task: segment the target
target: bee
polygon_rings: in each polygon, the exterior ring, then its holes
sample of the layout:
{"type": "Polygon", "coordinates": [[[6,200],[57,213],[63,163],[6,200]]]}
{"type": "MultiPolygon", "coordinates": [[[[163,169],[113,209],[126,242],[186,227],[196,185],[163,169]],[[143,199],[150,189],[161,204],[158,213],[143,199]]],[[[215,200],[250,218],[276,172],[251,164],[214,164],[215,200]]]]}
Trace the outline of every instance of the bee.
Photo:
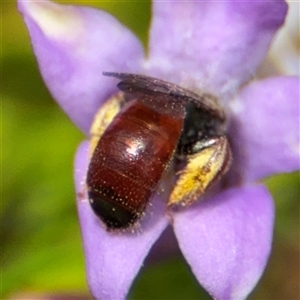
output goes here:
{"type": "Polygon", "coordinates": [[[228,170],[231,162],[231,152],[225,129],[226,115],[215,96],[203,93],[198,94],[171,83],[158,79],[146,76],[126,73],[104,72],[102,75],[114,77],[121,81],[116,85],[120,91],[105,103],[98,112],[91,129],[91,157],[86,180],[89,201],[94,212],[102,221],[108,230],[128,229],[135,225],[145,213],[146,208],[151,198],[156,191],[161,180],[171,162],[185,162],[185,166],[177,173],[178,178],[168,200],[168,207],[176,205],[186,206],[195,202],[211,185],[219,180],[228,170]]]}

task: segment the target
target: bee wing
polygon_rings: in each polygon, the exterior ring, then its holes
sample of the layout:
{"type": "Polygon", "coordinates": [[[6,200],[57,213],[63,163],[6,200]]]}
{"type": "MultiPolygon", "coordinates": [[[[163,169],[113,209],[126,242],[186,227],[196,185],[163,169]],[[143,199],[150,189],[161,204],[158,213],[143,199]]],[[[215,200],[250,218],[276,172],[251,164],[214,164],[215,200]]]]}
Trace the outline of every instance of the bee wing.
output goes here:
{"type": "Polygon", "coordinates": [[[195,103],[197,107],[211,114],[221,120],[225,120],[225,114],[220,105],[217,98],[209,94],[203,93],[199,95],[193,92],[183,88],[175,84],[170,83],[166,81],[143,75],[133,74],[127,73],[107,72],[103,72],[103,75],[117,78],[122,81],[117,85],[120,90],[129,93],[146,93],[150,94],[157,93],[161,93],[172,97],[179,101],[184,105],[190,102],[195,103]]]}

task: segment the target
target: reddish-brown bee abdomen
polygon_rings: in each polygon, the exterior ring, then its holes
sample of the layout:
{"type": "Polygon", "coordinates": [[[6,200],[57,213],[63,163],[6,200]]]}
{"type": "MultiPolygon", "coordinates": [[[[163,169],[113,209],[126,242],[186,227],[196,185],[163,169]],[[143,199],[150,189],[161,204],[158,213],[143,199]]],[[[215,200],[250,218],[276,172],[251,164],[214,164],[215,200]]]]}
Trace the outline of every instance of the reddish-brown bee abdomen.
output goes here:
{"type": "Polygon", "coordinates": [[[183,128],[183,118],[179,113],[176,117],[166,110],[162,113],[158,111],[139,100],[132,100],[126,104],[108,127],[100,139],[93,154],[88,171],[87,179],[88,193],[91,204],[94,211],[106,225],[108,229],[125,228],[130,227],[142,216],[147,204],[173,155],[183,128]]]}

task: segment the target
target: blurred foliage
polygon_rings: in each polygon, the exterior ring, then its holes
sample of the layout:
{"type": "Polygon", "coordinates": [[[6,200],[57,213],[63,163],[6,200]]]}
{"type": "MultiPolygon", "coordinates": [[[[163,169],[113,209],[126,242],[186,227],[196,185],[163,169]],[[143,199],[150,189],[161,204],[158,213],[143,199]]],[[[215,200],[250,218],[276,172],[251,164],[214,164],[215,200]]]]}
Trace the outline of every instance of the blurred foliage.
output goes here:
{"type": "MultiPolygon", "coordinates": [[[[85,138],[55,103],[48,92],[39,74],[37,65],[32,52],[28,33],[21,17],[18,13],[15,2],[1,2],[2,10],[1,94],[2,106],[2,206],[1,213],[2,299],[28,293],[73,295],[77,295],[78,299],[89,298],[88,290],[85,279],[84,261],[75,204],[75,196],[73,184],[73,160],[76,147],[85,138]]],[[[266,181],[276,201],[277,209],[277,219],[275,231],[274,250],[267,270],[257,289],[252,295],[251,299],[298,299],[299,293],[299,173],[277,176],[266,181]]],[[[185,262],[179,257],[171,260],[145,268],[137,279],[131,292],[131,299],[209,299],[208,295],[199,287],[185,262]]],[[[81,1],[79,3],[102,7],[116,16],[139,36],[145,45],[147,40],[150,17],[150,1],[99,1],[95,2],[81,1]]]]}

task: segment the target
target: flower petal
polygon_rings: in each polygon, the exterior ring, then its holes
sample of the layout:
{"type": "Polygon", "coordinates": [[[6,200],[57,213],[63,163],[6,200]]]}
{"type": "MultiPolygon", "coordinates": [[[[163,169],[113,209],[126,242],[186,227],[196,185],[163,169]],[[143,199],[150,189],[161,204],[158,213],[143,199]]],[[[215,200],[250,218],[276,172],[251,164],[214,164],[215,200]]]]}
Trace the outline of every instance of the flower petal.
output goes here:
{"type": "Polygon", "coordinates": [[[244,299],[251,291],[262,274],[271,250],[274,215],[274,206],[271,195],[264,186],[251,186],[240,188],[230,189],[218,195],[211,200],[202,202],[195,207],[176,214],[174,218],[174,226],[179,245],[193,272],[205,289],[216,299],[244,299]]]}
{"type": "Polygon", "coordinates": [[[243,1],[229,0],[227,1],[155,1],[154,4],[150,46],[150,60],[148,68],[153,69],[157,74],[161,71],[168,75],[170,81],[200,88],[204,87],[216,93],[232,91],[242,83],[249,79],[265,56],[275,32],[283,23],[287,10],[287,5],[283,0],[277,1],[243,1]]]}
{"type": "Polygon", "coordinates": [[[100,221],[93,212],[86,198],[85,183],[86,172],[88,165],[88,143],[84,142],[79,148],[76,156],[75,179],[78,198],[77,202],[80,220],[85,252],[88,281],[93,296],[97,299],[121,299],[125,299],[132,282],[142,265],[144,260],[152,246],[167,226],[169,221],[165,215],[166,208],[164,203],[158,199],[154,199],[153,204],[149,209],[150,213],[148,212],[141,222],[141,228],[140,232],[132,233],[128,232],[110,233],[106,231],[100,221]]]}
{"type": "Polygon", "coordinates": [[[76,124],[86,132],[88,132],[96,110],[111,94],[116,88],[114,80],[103,77],[102,71],[122,71],[134,72],[139,69],[143,54],[142,45],[134,35],[114,18],[106,12],[86,7],[63,5],[44,0],[38,1],[19,1],[19,9],[23,15],[28,27],[31,37],[34,50],[44,79],[53,96],[76,124]]]}
{"type": "Polygon", "coordinates": [[[236,117],[236,121],[233,121],[231,134],[234,139],[234,144],[240,147],[241,165],[243,172],[244,179],[250,181],[258,180],[277,173],[288,172],[299,170],[300,164],[300,143],[299,122],[300,118],[299,113],[300,98],[299,89],[299,77],[280,77],[267,79],[253,83],[242,90],[236,99],[237,100],[230,103],[236,117]]]}

